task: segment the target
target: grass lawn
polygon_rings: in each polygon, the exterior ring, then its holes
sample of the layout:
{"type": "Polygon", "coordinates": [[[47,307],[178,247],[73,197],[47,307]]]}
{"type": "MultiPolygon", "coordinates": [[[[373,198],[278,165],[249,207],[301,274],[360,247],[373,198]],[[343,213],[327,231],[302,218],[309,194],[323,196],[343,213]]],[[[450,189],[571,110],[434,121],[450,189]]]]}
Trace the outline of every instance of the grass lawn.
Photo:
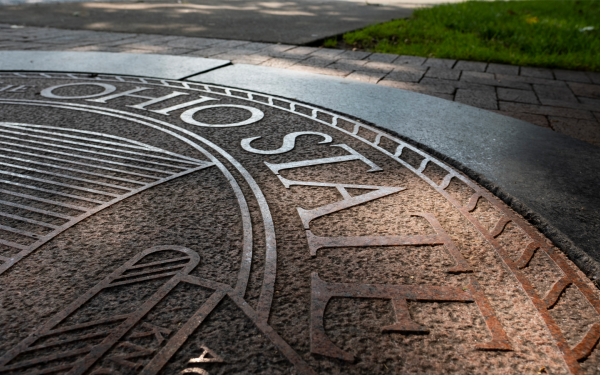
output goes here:
{"type": "Polygon", "coordinates": [[[410,18],[391,21],[344,34],[341,38],[325,40],[324,47],[340,47],[386,53],[500,63],[541,67],[600,71],[600,0],[553,0],[549,1],[470,1],[462,3],[448,4],[416,10],[410,18]]]}

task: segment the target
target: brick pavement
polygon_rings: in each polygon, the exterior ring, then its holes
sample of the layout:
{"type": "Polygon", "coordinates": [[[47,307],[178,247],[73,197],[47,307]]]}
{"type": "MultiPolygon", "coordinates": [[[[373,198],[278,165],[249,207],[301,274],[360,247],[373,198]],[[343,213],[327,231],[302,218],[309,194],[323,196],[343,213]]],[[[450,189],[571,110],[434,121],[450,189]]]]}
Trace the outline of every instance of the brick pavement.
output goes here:
{"type": "Polygon", "coordinates": [[[600,146],[600,73],[533,68],[498,64],[375,53],[230,40],[173,36],[68,30],[30,27],[24,28],[13,28],[9,25],[0,25],[0,50],[91,51],[167,54],[204,57],[231,60],[233,64],[251,64],[334,76],[418,92],[466,104],[523,120],[585,141],[600,146]]]}

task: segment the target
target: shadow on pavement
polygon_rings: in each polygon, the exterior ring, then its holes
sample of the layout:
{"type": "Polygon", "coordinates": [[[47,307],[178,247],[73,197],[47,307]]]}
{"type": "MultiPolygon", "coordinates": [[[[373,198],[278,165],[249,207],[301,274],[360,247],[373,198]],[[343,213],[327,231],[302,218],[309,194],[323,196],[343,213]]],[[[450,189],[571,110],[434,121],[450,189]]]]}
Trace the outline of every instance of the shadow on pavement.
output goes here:
{"type": "Polygon", "coordinates": [[[323,2],[297,0],[291,1],[202,0],[183,1],[168,3],[163,0],[152,1],[125,2],[51,3],[11,5],[2,7],[0,14],[0,22],[20,25],[108,31],[202,37],[294,44],[304,44],[376,23],[409,16],[413,10],[407,7],[378,4],[370,5],[366,2],[332,1],[323,2]]]}

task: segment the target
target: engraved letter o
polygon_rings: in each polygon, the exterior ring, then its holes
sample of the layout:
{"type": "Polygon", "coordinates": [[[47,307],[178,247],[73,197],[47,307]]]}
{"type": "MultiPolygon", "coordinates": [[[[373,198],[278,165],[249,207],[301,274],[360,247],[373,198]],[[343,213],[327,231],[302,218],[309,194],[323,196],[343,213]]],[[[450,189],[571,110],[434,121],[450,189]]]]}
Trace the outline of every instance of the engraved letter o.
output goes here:
{"type": "Polygon", "coordinates": [[[207,127],[232,127],[237,126],[248,125],[256,122],[260,120],[264,117],[264,113],[260,110],[256,108],[247,106],[230,104],[226,104],[222,105],[211,105],[193,108],[186,111],[181,114],[181,119],[185,122],[192,125],[207,127]],[[249,119],[239,122],[230,124],[212,124],[204,123],[194,120],[193,115],[197,112],[205,109],[214,108],[218,108],[220,107],[224,107],[241,108],[250,111],[251,115],[249,119]]]}
{"type": "Polygon", "coordinates": [[[116,91],[116,87],[112,85],[101,83],[97,83],[93,82],[91,83],[76,83],[60,85],[50,87],[45,89],[41,91],[41,95],[48,98],[59,99],[83,99],[92,98],[109,94],[116,91]],[[52,91],[58,88],[64,87],[75,86],[79,85],[93,85],[102,87],[105,90],[102,92],[97,94],[81,96],[71,96],[73,97],[55,95],[52,91]]]}

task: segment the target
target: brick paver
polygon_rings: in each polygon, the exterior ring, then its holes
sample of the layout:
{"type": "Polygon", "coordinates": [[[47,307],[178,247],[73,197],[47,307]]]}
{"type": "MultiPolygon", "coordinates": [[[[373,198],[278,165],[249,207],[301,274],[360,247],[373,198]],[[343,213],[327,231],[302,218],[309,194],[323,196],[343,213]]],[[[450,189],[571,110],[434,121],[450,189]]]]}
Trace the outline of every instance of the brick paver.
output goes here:
{"type": "Polygon", "coordinates": [[[328,75],[412,91],[466,104],[516,118],[569,135],[600,146],[600,73],[523,67],[502,64],[462,61],[389,54],[231,40],[157,35],[65,30],[46,28],[12,28],[8,25],[0,25],[0,50],[94,51],[165,54],[218,58],[230,60],[235,64],[249,64],[328,75]]]}

